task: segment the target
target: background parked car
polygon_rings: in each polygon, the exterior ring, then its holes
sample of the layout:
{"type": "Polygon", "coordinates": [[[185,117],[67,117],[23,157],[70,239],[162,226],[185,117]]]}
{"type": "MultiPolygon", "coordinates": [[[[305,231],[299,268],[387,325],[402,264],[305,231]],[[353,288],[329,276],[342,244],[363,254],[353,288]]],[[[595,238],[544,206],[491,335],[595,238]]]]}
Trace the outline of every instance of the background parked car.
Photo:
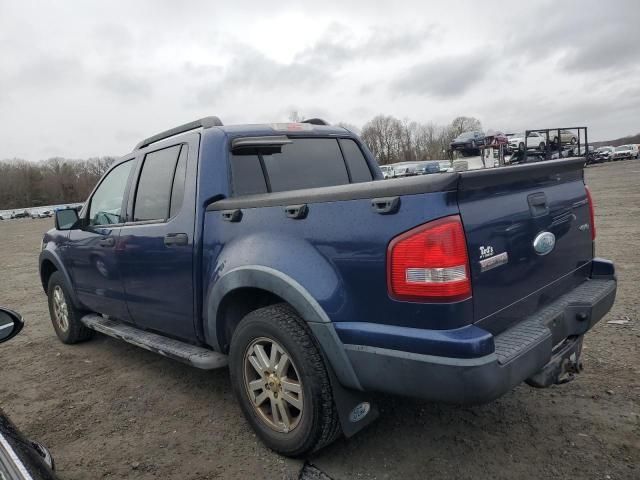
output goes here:
{"type": "MultiPolygon", "coordinates": [[[[538,132],[530,132],[528,137],[526,141],[526,148],[531,149],[536,148],[540,150],[544,150],[546,143],[546,135],[542,134],[538,132]]],[[[507,136],[509,139],[509,147],[513,150],[524,150],[525,146],[524,133],[508,134],[507,136]]]]}
{"type": "Polygon", "coordinates": [[[392,178],[395,176],[393,167],[392,167],[388,165],[383,165],[379,167],[385,179],[386,178],[392,178]]]}
{"type": "Polygon", "coordinates": [[[22,212],[12,212],[11,217],[11,219],[15,219],[26,218],[30,217],[30,215],[29,211],[25,210],[22,212]]]}
{"type": "Polygon", "coordinates": [[[436,161],[427,161],[420,164],[416,170],[417,174],[429,174],[440,173],[441,169],[440,162],[436,161]]]}
{"type": "Polygon", "coordinates": [[[485,139],[485,134],[481,131],[468,131],[470,132],[465,132],[457,136],[450,144],[451,151],[460,151],[464,154],[469,152],[472,153],[477,153],[478,147],[484,145],[485,139]]]}
{"type": "MultiPolygon", "coordinates": [[[[578,139],[576,134],[569,130],[560,130],[560,139],[561,143],[566,144],[576,144],[578,139]]],[[[556,144],[558,143],[558,130],[554,130],[549,132],[549,139],[551,143],[556,144]]]]}
{"type": "Polygon", "coordinates": [[[638,158],[638,149],[636,145],[632,144],[627,144],[629,145],[624,145],[616,147],[613,156],[613,160],[620,160],[630,158],[638,158]]]}
{"type": "Polygon", "coordinates": [[[613,160],[613,153],[615,152],[615,148],[611,146],[605,146],[599,147],[596,151],[596,163],[607,162],[613,160]]]}
{"type": "Polygon", "coordinates": [[[47,211],[37,212],[33,212],[31,213],[31,217],[32,219],[49,218],[53,216],[53,213],[49,210],[45,210],[47,211]]]}
{"type": "Polygon", "coordinates": [[[417,175],[418,174],[417,169],[419,165],[419,162],[400,162],[391,165],[394,173],[394,177],[401,177],[417,175]]]}

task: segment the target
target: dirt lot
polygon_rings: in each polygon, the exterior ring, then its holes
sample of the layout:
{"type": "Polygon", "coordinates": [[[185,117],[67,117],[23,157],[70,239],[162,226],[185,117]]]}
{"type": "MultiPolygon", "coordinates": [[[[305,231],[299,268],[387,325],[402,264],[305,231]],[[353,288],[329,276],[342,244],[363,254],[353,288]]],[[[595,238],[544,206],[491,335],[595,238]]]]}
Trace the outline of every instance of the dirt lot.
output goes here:
{"type": "MultiPolygon", "coordinates": [[[[227,371],[203,372],[103,336],[78,346],[66,346],[57,341],[50,324],[46,303],[38,278],[36,261],[42,233],[51,226],[52,219],[0,221],[0,304],[22,312],[28,324],[20,336],[0,348],[0,405],[28,435],[50,446],[62,479],[134,478],[138,479],[297,478],[303,463],[276,456],[261,445],[246,424],[232,396],[227,371]]],[[[382,414],[378,422],[351,440],[341,440],[308,460],[335,479],[448,478],[572,478],[607,479],[640,478],[640,372],[638,367],[640,338],[639,290],[640,280],[640,161],[628,161],[587,168],[586,176],[597,204],[598,254],[616,261],[620,284],[615,308],[586,338],[584,350],[586,371],[573,383],[538,391],[523,385],[493,404],[471,408],[451,407],[398,398],[380,398],[382,414]],[[613,319],[629,321],[624,326],[605,323],[613,319]]]]}

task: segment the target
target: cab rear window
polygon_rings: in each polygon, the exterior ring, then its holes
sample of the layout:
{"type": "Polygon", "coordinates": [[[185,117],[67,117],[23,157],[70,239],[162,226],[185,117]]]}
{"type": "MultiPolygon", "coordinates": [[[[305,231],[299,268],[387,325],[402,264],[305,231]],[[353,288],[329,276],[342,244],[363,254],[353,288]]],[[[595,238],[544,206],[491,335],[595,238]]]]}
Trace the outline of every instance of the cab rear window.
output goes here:
{"type": "Polygon", "coordinates": [[[234,196],[286,191],[300,189],[332,186],[373,180],[372,175],[365,158],[357,143],[350,139],[320,138],[294,138],[290,144],[284,144],[278,152],[272,149],[252,150],[245,152],[232,152],[231,157],[232,183],[234,196]]]}

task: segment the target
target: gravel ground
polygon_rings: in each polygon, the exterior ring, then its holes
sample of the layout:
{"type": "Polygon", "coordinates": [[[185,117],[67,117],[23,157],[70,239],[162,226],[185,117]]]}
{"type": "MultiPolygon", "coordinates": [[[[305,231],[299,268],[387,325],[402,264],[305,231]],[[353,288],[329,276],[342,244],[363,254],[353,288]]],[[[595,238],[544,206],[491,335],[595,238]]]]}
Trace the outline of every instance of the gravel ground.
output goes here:
{"type": "MultiPolygon", "coordinates": [[[[282,458],[262,446],[245,422],[231,392],[227,371],[200,371],[106,337],[98,336],[91,343],[65,347],[54,336],[38,277],[36,261],[42,233],[52,226],[51,219],[33,220],[0,221],[0,304],[22,312],[28,324],[16,339],[0,347],[0,405],[29,436],[46,444],[52,450],[61,479],[133,479],[298,478],[304,462],[282,458]]],[[[437,478],[570,478],[609,479],[640,478],[640,387],[639,374],[640,314],[637,300],[640,281],[640,162],[632,160],[591,167],[586,170],[587,183],[591,186],[597,209],[597,254],[616,261],[619,280],[618,298],[612,312],[586,337],[584,348],[585,372],[570,384],[539,391],[523,385],[489,405],[467,409],[398,398],[380,397],[381,419],[351,440],[341,440],[313,456],[305,469],[317,478],[348,479],[437,478]],[[607,324],[611,319],[627,321],[622,325],[607,324]]]]}

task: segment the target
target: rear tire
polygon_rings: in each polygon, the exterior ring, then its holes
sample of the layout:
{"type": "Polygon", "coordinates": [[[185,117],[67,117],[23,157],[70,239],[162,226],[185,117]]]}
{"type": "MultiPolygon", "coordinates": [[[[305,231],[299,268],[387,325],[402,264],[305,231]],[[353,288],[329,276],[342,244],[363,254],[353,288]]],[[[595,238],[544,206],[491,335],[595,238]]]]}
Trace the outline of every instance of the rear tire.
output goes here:
{"type": "Polygon", "coordinates": [[[329,444],[339,436],[340,428],[337,410],[335,406],[328,372],[318,346],[303,320],[289,305],[282,303],[261,308],[249,313],[238,325],[231,340],[229,362],[232,385],[246,419],[266,446],[283,455],[295,457],[304,456],[329,444]]]}
{"type": "Polygon", "coordinates": [[[59,272],[54,272],[50,277],[47,291],[49,308],[51,320],[56,334],[61,341],[66,344],[73,344],[88,340],[92,337],[93,331],[85,326],[80,320],[86,312],[75,307],[72,302],[65,283],[63,275],[59,272]]]}

